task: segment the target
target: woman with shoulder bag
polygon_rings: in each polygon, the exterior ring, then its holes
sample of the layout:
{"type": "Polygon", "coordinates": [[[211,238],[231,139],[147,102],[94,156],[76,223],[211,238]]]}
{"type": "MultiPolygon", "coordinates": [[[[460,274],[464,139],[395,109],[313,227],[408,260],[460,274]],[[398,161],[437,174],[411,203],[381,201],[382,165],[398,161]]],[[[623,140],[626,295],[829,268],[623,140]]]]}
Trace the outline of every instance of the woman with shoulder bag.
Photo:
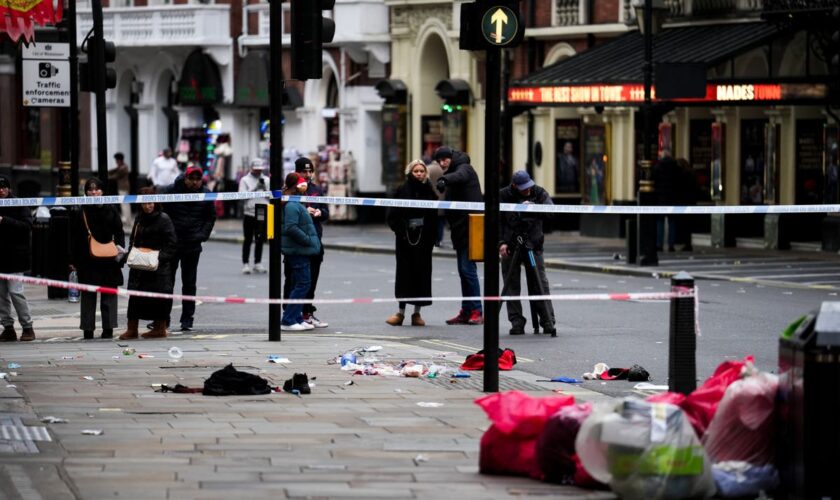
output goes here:
{"type": "MultiPolygon", "coordinates": [[[[125,237],[120,214],[116,205],[83,205],[73,212],[71,226],[71,242],[69,251],[70,271],[76,270],[79,283],[115,288],[123,284],[122,264],[121,260],[124,253],[125,237]]],[[[85,339],[93,339],[96,319],[97,292],[81,291],[80,312],[80,327],[85,339]]],[[[117,314],[118,296],[114,294],[99,294],[102,329],[101,339],[113,339],[113,329],[118,326],[117,314]]],[[[103,196],[103,184],[98,178],[89,178],[84,186],[85,196],[103,196]]]]}
{"type": "MultiPolygon", "coordinates": [[[[174,225],[168,215],[162,212],[160,204],[154,203],[140,203],[141,209],[135,221],[130,238],[130,250],[127,260],[129,267],[128,289],[171,294],[174,288],[174,282],[171,265],[176,253],[176,238],[174,225]]],[[[163,338],[167,336],[166,323],[172,308],[172,299],[165,299],[131,296],[128,305],[127,318],[127,330],[118,338],[125,340],[138,338],[138,328],[140,319],[153,321],[151,330],[142,334],[142,338],[163,338]]],[[[156,194],[153,187],[145,187],[139,190],[140,195],[156,194]]]]}
{"type": "MultiPolygon", "coordinates": [[[[432,251],[437,238],[438,216],[436,209],[409,208],[394,208],[388,209],[387,219],[388,225],[395,232],[396,246],[396,266],[395,297],[399,299],[411,297],[432,297],[432,251]]],[[[406,181],[395,192],[395,199],[437,201],[438,198],[428,179],[428,169],[422,160],[413,160],[406,168],[406,181]]],[[[424,326],[425,322],[420,315],[421,307],[431,305],[431,300],[399,302],[399,311],[388,318],[385,322],[393,326],[401,326],[404,320],[406,304],[414,304],[414,311],[411,317],[411,326],[424,326]]]]}

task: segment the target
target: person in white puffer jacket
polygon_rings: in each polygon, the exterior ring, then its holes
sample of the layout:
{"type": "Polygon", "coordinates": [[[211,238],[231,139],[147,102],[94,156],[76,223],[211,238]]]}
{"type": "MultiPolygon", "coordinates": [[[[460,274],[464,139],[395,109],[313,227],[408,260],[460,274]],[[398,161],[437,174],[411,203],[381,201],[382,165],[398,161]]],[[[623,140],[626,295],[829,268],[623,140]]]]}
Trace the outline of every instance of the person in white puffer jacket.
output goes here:
{"type": "MultiPolygon", "coordinates": [[[[256,234],[256,228],[255,205],[260,204],[267,204],[267,198],[245,199],[243,210],[244,215],[243,222],[243,228],[244,238],[242,250],[243,274],[260,273],[265,273],[266,269],[262,266],[261,261],[264,240],[262,235],[256,234]],[[252,241],[254,245],[254,264],[253,268],[249,265],[250,252],[252,241]]],[[[250,161],[250,173],[242,177],[239,183],[238,192],[246,192],[265,191],[269,190],[270,184],[269,178],[262,174],[266,167],[264,159],[258,158],[250,161]]]]}

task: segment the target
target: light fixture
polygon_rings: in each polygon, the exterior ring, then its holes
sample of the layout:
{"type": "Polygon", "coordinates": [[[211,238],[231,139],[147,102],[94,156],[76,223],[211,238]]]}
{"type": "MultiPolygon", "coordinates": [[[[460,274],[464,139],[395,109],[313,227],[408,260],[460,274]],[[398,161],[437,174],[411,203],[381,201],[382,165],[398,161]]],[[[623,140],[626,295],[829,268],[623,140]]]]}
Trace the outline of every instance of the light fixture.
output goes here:
{"type": "Polygon", "coordinates": [[[657,34],[662,25],[669,10],[664,0],[633,0],[632,5],[635,12],[637,24],[642,34],[644,34],[644,11],[646,2],[650,2],[652,13],[652,34],[657,34]]]}

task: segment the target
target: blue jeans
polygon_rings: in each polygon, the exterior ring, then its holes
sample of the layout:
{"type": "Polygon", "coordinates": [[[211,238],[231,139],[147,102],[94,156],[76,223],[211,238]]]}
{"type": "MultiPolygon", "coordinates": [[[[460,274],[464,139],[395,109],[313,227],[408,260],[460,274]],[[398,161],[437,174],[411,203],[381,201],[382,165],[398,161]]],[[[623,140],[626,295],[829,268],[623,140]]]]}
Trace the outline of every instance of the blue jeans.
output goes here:
{"type": "Polygon", "coordinates": [[[657,249],[661,251],[663,248],[663,244],[665,233],[665,219],[667,218],[668,231],[667,240],[669,249],[673,247],[676,243],[677,221],[675,215],[661,215],[657,217],[657,236],[656,243],[657,249]]]}
{"type": "MultiPolygon", "coordinates": [[[[307,256],[287,255],[285,259],[286,263],[291,269],[294,286],[289,296],[290,299],[304,299],[310,286],[310,258],[307,256]]],[[[303,304],[288,304],[283,313],[281,323],[286,326],[303,322],[303,304]]]]}
{"type": "MultiPolygon", "coordinates": [[[[480,296],[480,285],[475,262],[470,261],[468,257],[468,249],[465,248],[461,249],[456,249],[458,270],[461,283],[461,288],[462,296],[467,297],[471,297],[480,296]]],[[[482,311],[482,306],[480,301],[476,300],[463,300],[462,305],[463,313],[467,316],[472,310],[482,311]]]]}

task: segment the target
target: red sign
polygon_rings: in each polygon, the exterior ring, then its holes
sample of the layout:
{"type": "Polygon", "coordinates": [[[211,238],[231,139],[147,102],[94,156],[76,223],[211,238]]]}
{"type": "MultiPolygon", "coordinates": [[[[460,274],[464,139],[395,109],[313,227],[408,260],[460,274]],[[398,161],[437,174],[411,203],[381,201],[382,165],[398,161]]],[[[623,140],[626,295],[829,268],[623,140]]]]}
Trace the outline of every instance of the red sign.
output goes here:
{"type": "Polygon", "coordinates": [[[29,43],[34,39],[34,25],[54,25],[62,19],[63,0],[59,0],[54,9],[53,0],[0,0],[0,34],[5,32],[15,43],[21,36],[29,43]]]}
{"type": "MultiPolygon", "coordinates": [[[[644,101],[644,86],[639,84],[630,84],[608,85],[523,87],[510,88],[508,92],[509,103],[538,104],[610,104],[639,103],[644,101]]],[[[705,99],[674,99],[679,102],[747,102],[778,101],[798,99],[823,99],[827,94],[826,84],[748,84],[707,84],[705,99]]],[[[656,101],[655,88],[651,87],[651,98],[656,101]]]]}

